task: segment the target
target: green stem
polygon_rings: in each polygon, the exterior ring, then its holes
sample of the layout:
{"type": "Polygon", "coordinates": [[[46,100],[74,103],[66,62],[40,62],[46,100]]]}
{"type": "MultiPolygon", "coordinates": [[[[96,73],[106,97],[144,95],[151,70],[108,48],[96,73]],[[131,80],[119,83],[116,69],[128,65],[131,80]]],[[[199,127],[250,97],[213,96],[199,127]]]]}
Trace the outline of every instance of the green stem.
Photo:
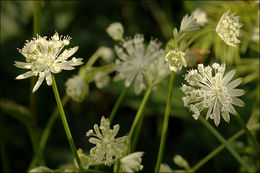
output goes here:
{"type": "Polygon", "coordinates": [[[255,149],[259,151],[259,144],[257,140],[248,129],[246,125],[243,120],[242,120],[238,114],[237,112],[234,116],[237,121],[239,124],[243,129],[247,135],[248,137],[251,141],[255,149]]]}
{"type": "Polygon", "coordinates": [[[207,121],[201,116],[199,116],[199,120],[207,127],[205,128],[208,128],[211,133],[221,142],[234,157],[241,165],[245,167],[248,172],[252,172],[252,169],[250,167],[241,157],[235,150],[230,143],[225,140],[221,135],[221,134],[217,132],[217,131],[213,126],[212,128],[211,124],[207,121]]]}
{"type": "Polygon", "coordinates": [[[138,123],[135,131],[135,135],[134,135],[132,140],[130,149],[132,150],[130,150],[131,152],[135,151],[135,150],[137,143],[137,142],[139,138],[142,125],[144,117],[145,116],[141,116],[141,117],[138,123]]]}
{"type": "Polygon", "coordinates": [[[82,166],[81,162],[77,153],[73,138],[72,137],[67,120],[65,114],[64,110],[63,109],[62,102],[61,102],[57,87],[55,79],[53,73],[52,76],[52,82],[53,80],[52,86],[54,94],[57,104],[60,114],[64,128],[65,132],[67,136],[68,141],[72,152],[79,168],[80,168],[81,172],[84,172],[84,170],[82,166]]]}
{"type": "Polygon", "coordinates": [[[162,162],[163,155],[165,146],[166,136],[168,127],[168,123],[170,114],[170,109],[172,97],[173,86],[175,73],[173,72],[172,71],[170,78],[169,88],[167,100],[165,113],[164,118],[163,128],[162,132],[162,136],[161,138],[159,151],[156,164],[155,171],[155,172],[159,172],[160,166],[162,162]]]}
{"type": "MultiPolygon", "coordinates": [[[[222,143],[221,145],[208,154],[207,156],[202,159],[188,171],[193,172],[197,171],[201,166],[202,166],[215,156],[225,148],[225,147],[222,143]]],[[[245,131],[241,130],[227,140],[229,142],[231,142],[235,140],[244,134],[244,132],[245,131]]],[[[251,130],[255,130],[260,128],[256,126],[256,127],[251,128],[251,130]]]]}
{"type": "Polygon", "coordinates": [[[131,139],[137,124],[139,121],[143,112],[147,102],[152,90],[153,86],[154,85],[150,85],[148,89],[147,89],[141,104],[135,117],[134,122],[133,121],[128,137],[131,141],[131,139]]]}
{"type": "MultiPolygon", "coordinates": [[[[42,150],[44,149],[47,142],[52,128],[55,122],[58,117],[59,113],[57,108],[56,108],[49,119],[45,128],[42,134],[40,141],[40,146],[42,150]]],[[[65,106],[68,101],[69,101],[70,97],[67,95],[65,95],[62,99],[62,106],[65,106]]]]}
{"type": "Polygon", "coordinates": [[[112,110],[109,118],[110,120],[110,122],[112,122],[119,107],[129,88],[130,87],[124,87],[124,88],[116,102],[112,110]]]}
{"type": "Polygon", "coordinates": [[[182,50],[184,52],[188,49],[193,42],[200,36],[206,33],[213,31],[212,29],[206,29],[208,30],[199,31],[190,39],[182,50]]]}
{"type": "Polygon", "coordinates": [[[90,58],[85,66],[86,67],[91,67],[99,57],[99,52],[98,54],[99,50],[99,48],[90,58]]]}
{"type": "MultiPolygon", "coordinates": [[[[40,145],[39,143],[41,151],[43,152],[43,151],[45,147],[47,142],[50,135],[51,130],[55,122],[58,117],[59,113],[57,108],[57,106],[51,115],[43,132],[40,140],[40,145]]],[[[35,153],[34,157],[31,162],[28,170],[29,170],[35,167],[37,163],[37,157],[35,153]]],[[[66,105],[66,104],[70,98],[68,95],[65,95],[62,99],[62,104],[63,106],[66,105]]]]}

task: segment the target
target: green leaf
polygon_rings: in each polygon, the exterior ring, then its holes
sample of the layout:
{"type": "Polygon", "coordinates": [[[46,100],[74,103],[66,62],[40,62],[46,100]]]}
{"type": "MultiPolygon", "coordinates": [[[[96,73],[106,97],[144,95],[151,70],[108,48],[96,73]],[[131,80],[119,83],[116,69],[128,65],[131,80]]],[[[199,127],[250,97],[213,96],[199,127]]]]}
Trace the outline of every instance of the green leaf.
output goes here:
{"type": "Polygon", "coordinates": [[[2,112],[7,114],[27,125],[32,124],[34,120],[32,115],[28,108],[25,107],[14,102],[14,101],[4,98],[2,98],[0,104],[1,102],[0,107],[2,112]]]}

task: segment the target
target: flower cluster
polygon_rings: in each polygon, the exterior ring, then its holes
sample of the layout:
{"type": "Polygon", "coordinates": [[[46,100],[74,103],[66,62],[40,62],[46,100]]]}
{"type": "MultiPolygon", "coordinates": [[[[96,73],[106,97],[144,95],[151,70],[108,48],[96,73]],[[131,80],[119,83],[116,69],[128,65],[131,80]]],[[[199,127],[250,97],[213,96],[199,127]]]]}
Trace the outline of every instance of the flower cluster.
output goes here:
{"type": "Polygon", "coordinates": [[[185,80],[189,83],[190,87],[184,84],[181,89],[186,95],[182,99],[184,103],[184,106],[189,108],[194,113],[193,115],[194,119],[198,119],[200,113],[204,108],[208,108],[206,119],[210,118],[214,120],[215,125],[218,126],[220,122],[220,113],[226,122],[230,121],[229,113],[234,114],[236,112],[232,104],[236,105],[241,107],[244,106],[244,102],[237,98],[245,93],[242,89],[234,89],[242,82],[241,78],[231,81],[231,80],[235,74],[235,70],[233,70],[224,75],[225,71],[225,64],[220,65],[216,63],[214,63],[211,68],[210,66],[204,67],[202,63],[198,65],[198,69],[192,70],[185,76],[185,80]],[[214,74],[213,76],[212,70],[214,70],[214,74]]]}
{"type": "Polygon", "coordinates": [[[141,171],[143,169],[143,165],[141,165],[142,158],[141,157],[143,156],[144,152],[135,152],[133,153],[132,153],[126,156],[121,159],[120,160],[121,165],[123,172],[132,173],[132,172],[141,171]]]}
{"type": "Polygon", "coordinates": [[[82,102],[88,93],[89,91],[88,85],[81,76],[77,75],[76,75],[71,78],[69,78],[65,84],[66,86],[66,92],[73,100],[78,102],[82,102]]]}
{"type": "Polygon", "coordinates": [[[197,24],[201,25],[199,26],[204,26],[207,22],[207,13],[203,11],[199,8],[196,8],[192,13],[192,14],[196,20],[197,24]]]}
{"type": "Polygon", "coordinates": [[[138,94],[142,92],[146,87],[144,80],[146,73],[147,70],[153,61],[158,58],[163,57],[164,53],[164,51],[160,48],[161,44],[155,40],[151,40],[148,45],[146,49],[144,43],[144,37],[141,35],[136,34],[133,39],[129,39],[122,44],[123,47],[115,46],[115,50],[117,55],[118,55],[119,59],[116,60],[115,70],[118,72],[114,79],[116,81],[122,80],[125,79],[125,87],[129,87],[131,83],[135,80],[135,93],[138,94]]]}
{"type": "Polygon", "coordinates": [[[240,40],[236,37],[238,37],[240,33],[239,29],[243,26],[239,23],[239,16],[235,16],[235,13],[231,13],[233,14],[229,15],[230,10],[229,10],[223,14],[216,28],[216,31],[223,41],[227,44],[231,46],[232,46],[236,47],[236,43],[240,43],[240,40]]]}
{"type": "Polygon", "coordinates": [[[185,58],[185,53],[181,51],[175,50],[171,50],[166,54],[165,59],[169,64],[169,66],[170,70],[175,72],[182,69],[182,66],[186,67],[187,66],[185,58]]]}
{"type": "Polygon", "coordinates": [[[71,38],[67,36],[63,37],[62,35],[60,38],[57,32],[50,38],[52,39],[47,40],[47,37],[42,37],[38,35],[30,41],[28,41],[22,49],[19,49],[19,52],[26,58],[26,62],[15,61],[15,66],[19,68],[26,69],[31,70],[16,77],[16,79],[24,79],[33,76],[39,76],[38,80],[33,89],[33,93],[39,88],[45,78],[48,85],[52,85],[52,80],[51,73],[58,73],[64,70],[73,70],[75,66],[82,65],[82,58],[77,58],[73,57],[71,60],[67,60],[78,50],[78,46],[70,49],[66,49],[61,53],[63,48],[70,43],[71,38]]]}
{"type": "Polygon", "coordinates": [[[107,28],[106,30],[109,36],[116,41],[121,41],[125,39],[123,39],[124,29],[121,23],[117,22],[114,23],[110,24],[107,28]]]}
{"type": "Polygon", "coordinates": [[[128,137],[126,136],[115,138],[119,130],[119,126],[118,124],[113,127],[113,129],[110,129],[110,124],[109,119],[106,119],[102,116],[101,121],[99,128],[97,124],[94,125],[94,132],[93,130],[89,130],[86,134],[86,136],[92,136],[94,137],[90,137],[89,142],[96,145],[96,146],[91,149],[90,152],[90,156],[89,161],[92,162],[99,163],[103,163],[110,166],[114,161],[115,159],[120,158],[121,158],[123,153],[128,150],[127,144],[128,146],[128,137]]]}

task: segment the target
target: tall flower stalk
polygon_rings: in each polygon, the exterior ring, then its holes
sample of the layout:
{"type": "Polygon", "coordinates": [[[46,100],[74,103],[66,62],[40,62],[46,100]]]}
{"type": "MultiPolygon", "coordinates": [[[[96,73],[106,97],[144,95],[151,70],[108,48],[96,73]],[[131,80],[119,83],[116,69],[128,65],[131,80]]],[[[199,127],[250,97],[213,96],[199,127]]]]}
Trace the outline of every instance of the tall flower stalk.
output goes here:
{"type": "Polygon", "coordinates": [[[61,117],[65,132],[67,136],[68,141],[72,152],[77,163],[81,171],[85,171],[84,170],[82,166],[81,162],[77,153],[73,138],[72,137],[69,127],[64,110],[62,104],[58,91],[55,79],[53,73],[52,75],[52,82],[53,80],[52,86],[54,94],[57,104],[61,117]]]}

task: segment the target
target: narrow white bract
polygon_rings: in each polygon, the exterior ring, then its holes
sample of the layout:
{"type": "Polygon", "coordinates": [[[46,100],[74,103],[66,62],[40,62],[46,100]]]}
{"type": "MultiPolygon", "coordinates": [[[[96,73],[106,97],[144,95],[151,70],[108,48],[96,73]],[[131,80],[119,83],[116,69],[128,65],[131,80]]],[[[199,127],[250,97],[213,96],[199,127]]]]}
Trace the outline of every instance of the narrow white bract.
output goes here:
{"type": "Polygon", "coordinates": [[[199,29],[200,28],[196,21],[197,21],[194,17],[193,15],[189,16],[188,15],[188,14],[184,16],[181,22],[180,28],[180,32],[191,32],[199,29]]]}
{"type": "Polygon", "coordinates": [[[229,113],[233,114],[237,113],[232,105],[236,105],[242,107],[244,106],[244,102],[236,97],[241,96],[245,93],[243,89],[235,89],[242,81],[242,77],[232,81],[231,80],[235,74],[235,70],[233,70],[224,75],[225,71],[225,64],[220,65],[216,63],[214,63],[211,68],[210,66],[204,67],[203,64],[199,64],[198,69],[191,70],[186,74],[185,79],[189,84],[190,86],[183,84],[181,90],[187,95],[182,98],[184,106],[189,108],[194,114],[192,115],[196,120],[204,108],[208,109],[206,119],[210,118],[214,120],[215,125],[218,126],[220,122],[220,114],[226,122],[230,121],[229,113]]]}
{"type": "Polygon", "coordinates": [[[113,129],[110,129],[110,124],[109,119],[106,119],[102,116],[101,121],[99,128],[97,124],[94,125],[94,132],[93,130],[89,130],[86,134],[86,136],[94,136],[89,139],[89,143],[95,144],[95,148],[94,146],[90,151],[90,157],[89,161],[92,162],[99,163],[103,163],[108,166],[112,165],[115,159],[123,157],[122,156],[123,152],[126,152],[128,148],[127,146],[129,142],[128,141],[128,137],[126,136],[115,138],[119,130],[119,126],[118,124],[113,127],[113,129]]]}
{"type": "Polygon", "coordinates": [[[187,66],[186,61],[184,55],[185,57],[185,53],[181,51],[175,50],[171,50],[166,54],[165,59],[168,62],[170,70],[175,72],[182,69],[182,66],[186,67],[187,66]]]}
{"type": "Polygon", "coordinates": [[[143,36],[137,34],[133,39],[129,39],[122,44],[123,47],[115,46],[115,50],[117,55],[118,55],[119,59],[116,60],[115,70],[118,72],[114,79],[116,81],[123,80],[124,78],[125,82],[125,87],[129,87],[131,83],[135,80],[135,86],[134,86],[136,94],[140,94],[146,87],[144,80],[147,71],[149,67],[153,62],[156,58],[160,58],[164,55],[164,51],[160,48],[161,44],[157,41],[155,40],[151,40],[148,45],[149,46],[145,47],[144,40],[143,36]]]}
{"type": "Polygon", "coordinates": [[[120,161],[123,172],[130,173],[140,171],[143,169],[143,165],[141,165],[142,158],[141,157],[143,156],[144,152],[136,152],[132,153],[120,159],[120,161]]]}
{"type": "Polygon", "coordinates": [[[66,93],[75,101],[79,102],[83,101],[86,96],[88,93],[88,85],[84,80],[83,78],[77,75],[74,76],[68,79],[66,83],[65,82],[66,88],[66,93]]]}
{"type": "Polygon", "coordinates": [[[66,49],[61,53],[63,48],[70,43],[71,38],[67,36],[63,38],[63,36],[59,37],[58,33],[56,32],[51,39],[47,40],[47,37],[42,37],[38,35],[30,41],[27,41],[22,49],[19,49],[19,52],[26,58],[26,62],[15,61],[15,66],[19,68],[26,69],[31,70],[16,77],[16,79],[24,79],[33,76],[39,76],[38,80],[33,89],[33,93],[39,88],[42,83],[45,78],[46,82],[49,86],[52,85],[52,80],[51,73],[58,73],[64,70],[73,70],[75,66],[82,65],[82,58],[77,58],[73,57],[71,60],[67,60],[77,51],[78,47],[75,47],[70,49],[66,49]]]}
{"type": "Polygon", "coordinates": [[[236,44],[241,42],[240,41],[237,37],[239,37],[240,31],[241,26],[242,28],[242,24],[239,23],[239,16],[235,16],[235,13],[231,13],[233,14],[229,15],[230,10],[229,10],[223,14],[216,28],[216,31],[222,40],[227,44],[231,46],[237,47],[236,44]]]}

